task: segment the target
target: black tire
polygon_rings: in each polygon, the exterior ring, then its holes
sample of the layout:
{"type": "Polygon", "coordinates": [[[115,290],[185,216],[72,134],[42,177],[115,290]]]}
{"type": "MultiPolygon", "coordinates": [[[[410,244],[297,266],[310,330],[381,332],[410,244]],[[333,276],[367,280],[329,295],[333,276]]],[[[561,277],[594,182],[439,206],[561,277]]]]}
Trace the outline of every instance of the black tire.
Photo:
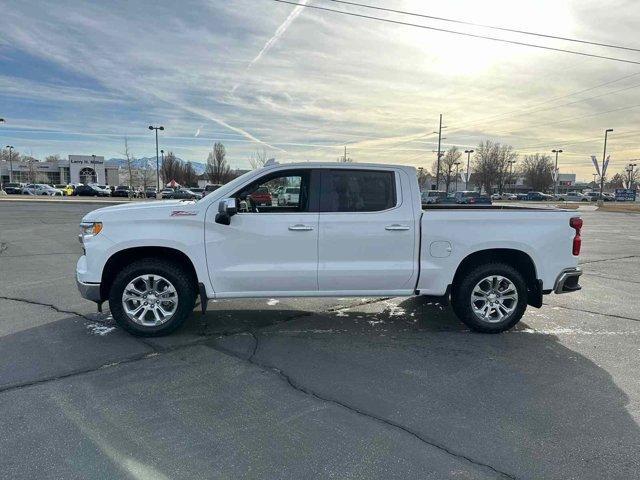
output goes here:
{"type": "Polygon", "coordinates": [[[527,307],[527,286],[522,274],[510,265],[502,263],[489,263],[474,267],[462,275],[459,284],[454,286],[452,294],[452,307],[458,318],[473,331],[484,333],[500,333],[510,329],[519,322],[527,307]],[[499,321],[493,322],[482,320],[475,315],[471,304],[472,292],[476,285],[483,279],[493,275],[498,275],[506,278],[515,286],[517,293],[517,299],[514,310],[499,321]]]}
{"type": "Polygon", "coordinates": [[[109,303],[111,314],[118,325],[133,335],[146,337],[161,336],[169,334],[181,326],[194,309],[197,292],[197,288],[193,279],[181,265],[157,258],[146,258],[134,262],[128,265],[119,272],[112,283],[109,294],[109,303]],[[172,283],[176,290],[178,298],[178,305],[176,311],[168,321],[158,326],[144,326],[136,323],[127,316],[122,305],[122,296],[125,288],[134,278],[147,274],[154,274],[165,278],[172,283]]]}

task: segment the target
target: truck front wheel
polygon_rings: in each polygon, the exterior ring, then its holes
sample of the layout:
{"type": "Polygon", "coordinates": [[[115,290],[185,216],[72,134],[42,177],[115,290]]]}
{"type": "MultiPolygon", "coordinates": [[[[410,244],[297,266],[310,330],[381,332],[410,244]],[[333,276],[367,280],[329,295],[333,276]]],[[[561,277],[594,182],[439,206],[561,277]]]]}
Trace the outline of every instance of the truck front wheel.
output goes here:
{"type": "Polygon", "coordinates": [[[464,273],[458,286],[454,285],[452,299],[452,306],[458,318],[472,330],[484,333],[498,333],[508,330],[518,323],[525,311],[527,304],[527,288],[523,276],[514,268],[510,265],[501,263],[491,263],[477,266],[464,273]]]}
{"type": "Polygon", "coordinates": [[[109,306],[114,319],[120,327],[137,336],[159,336],[168,334],[180,326],[193,311],[196,297],[196,288],[193,280],[180,265],[155,258],[137,260],[123,268],[116,276],[110,289],[109,298],[109,306]]]}

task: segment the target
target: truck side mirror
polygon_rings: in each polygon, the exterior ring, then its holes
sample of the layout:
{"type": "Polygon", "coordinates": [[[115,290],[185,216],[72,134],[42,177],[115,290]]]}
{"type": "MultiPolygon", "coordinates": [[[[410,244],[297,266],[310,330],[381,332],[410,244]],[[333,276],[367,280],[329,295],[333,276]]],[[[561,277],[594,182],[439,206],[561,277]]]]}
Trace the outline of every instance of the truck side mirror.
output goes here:
{"type": "Polygon", "coordinates": [[[231,217],[236,214],[238,210],[237,206],[237,202],[236,198],[227,198],[220,201],[218,208],[218,212],[215,218],[215,222],[221,224],[225,225],[229,225],[231,217]]]}

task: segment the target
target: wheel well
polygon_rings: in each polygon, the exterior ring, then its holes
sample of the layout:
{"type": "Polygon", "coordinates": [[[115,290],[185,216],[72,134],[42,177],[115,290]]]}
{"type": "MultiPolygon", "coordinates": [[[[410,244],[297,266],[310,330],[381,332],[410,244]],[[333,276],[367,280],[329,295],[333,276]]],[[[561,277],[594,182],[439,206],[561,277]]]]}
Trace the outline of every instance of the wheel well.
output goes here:
{"type": "Polygon", "coordinates": [[[479,265],[488,263],[497,262],[505,263],[510,265],[520,272],[524,278],[531,296],[529,303],[533,306],[539,306],[541,303],[542,290],[538,281],[534,262],[528,254],[522,251],[513,249],[488,249],[475,252],[467,256],[460,264],[457,269],[453,280],[452,285],[459,285],[460,277],[473,268],[479,265]]]}
{"type": "Polygon", "coordinates": [[[109,295],[109,290],[114,279],[120,270],[134,261],[144,258],[158,258],[184,267],[194,283],[194,286],[198,284],[197,274],[194,266],[190,258],[185,254],[179,250],[167,247],[146,247],[136,247],[123,250],[116,253],[109,258],[104,267],[101,280],[101,298],[106,299],[109,295]]]}

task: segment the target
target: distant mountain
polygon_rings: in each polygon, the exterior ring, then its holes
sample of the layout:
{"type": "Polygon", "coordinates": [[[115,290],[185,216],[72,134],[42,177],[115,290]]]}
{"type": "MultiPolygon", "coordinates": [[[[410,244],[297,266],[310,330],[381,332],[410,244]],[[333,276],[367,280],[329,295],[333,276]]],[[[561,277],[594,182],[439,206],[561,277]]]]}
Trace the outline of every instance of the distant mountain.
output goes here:
{"type": "MultiPolygon", "coordinates": [[[[152,170],[156,170],[156,156],[148,157],[136,158],[132,163],[132,167],[138,169],[148,168],[152,170]]],[[[123,158],[112,158],[105,161],[106,165],[111,166],[117,166],[121,168],[127,168],[127,161],[123,158]]],[[[199,162],[191,161],[194,169],[198,175],[204,173],[206,169],[206,165],[199,162]]],[[[187,163],[184,159],[177,158],[177,160],[183,163],[187,163]]]]}

